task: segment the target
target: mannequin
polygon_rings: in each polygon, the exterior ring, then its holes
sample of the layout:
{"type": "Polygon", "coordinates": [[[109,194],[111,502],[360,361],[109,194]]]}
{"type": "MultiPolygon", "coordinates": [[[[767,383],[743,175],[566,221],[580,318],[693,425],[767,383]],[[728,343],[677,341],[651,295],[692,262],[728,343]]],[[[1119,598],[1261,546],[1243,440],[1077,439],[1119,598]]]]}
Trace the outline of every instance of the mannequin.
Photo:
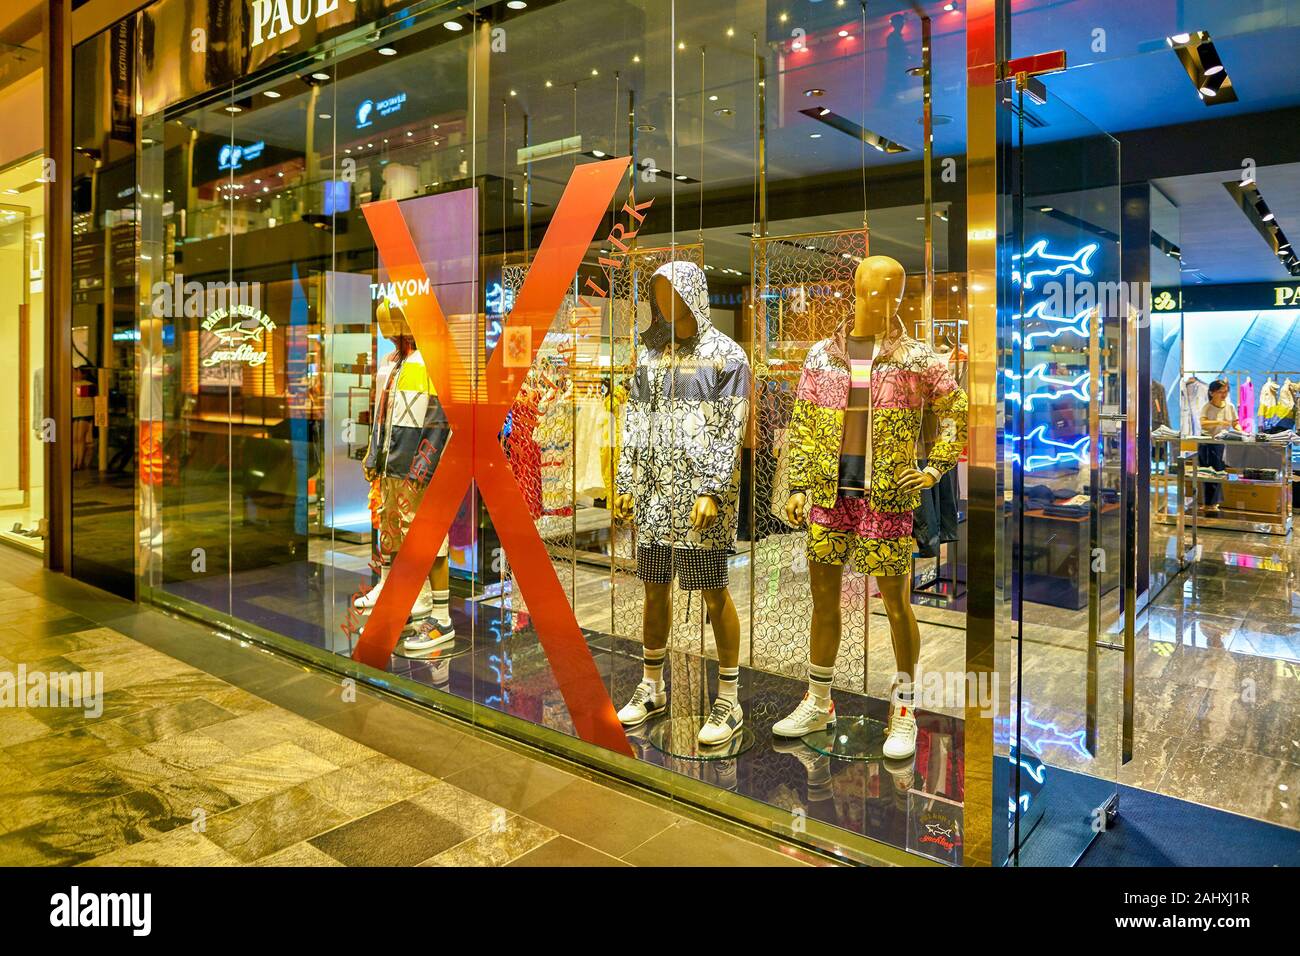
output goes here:
{"type": "Polygon", "coordinates": [[[671,585],[675,575],[684,591],[699,590],[711,621],[719,658],[719,693],[697,738],[702,746],[719,746],[731,740],[744,722],[738,699],[740,624],[727,584],[728,560],[734,549],[739,509],[739,453],[749,413],[749,367],[742,348],[710,323],[707,286],[703,271],[691,262],[672,262],[660,267],[651,279],[651,325],[642,336],[637,365],[625,412],[613,508],[616,520],[637,523],[637,571],[645,590],[643,678],[618,716],[626,728],[639,726],[668,707],[663,671],[671,620],[671,585]]]}
{"type": "MultiPolygon", "coordinates": [[[[449,436],[449,427],[399,302],[385,299],[376,309],[380,333],[394,343],[394,349],[376,373],[376,395],[370,439],[363,467],[366,480],[380,484],[379,548],[380,556],[380,580],[365,594],[355,599],[354,607],[370,611],[378,601],[396,553],[401,546],[449,436]]],[[[402,644],[407,651],[424,651],[448,644],[456,637],[449,610],[448,540],[444,538],[433,566],[411,611],[411,622],[427,618],[402,644]]]]}
{"type": "Polygon", "coordinates": [[[800,737],[835,724],[830,688],[841,635],[841,584],[844,564],[876,578],[888,619],[897,668],[884,756],[900,760],[914,755],[916,740],[913,681],[920,652],[920,633],[910,602],[912,514],[921,494],[957,463],[965,442],[967,400],[942,358],[924,344],[905,335],[898,313],[907,280],[903,266],[889,257],[870,256],[855,271],[855,314],[849,328],[813,346],[806,358],[790,428],[789,494],[785,514],[792,527],[806,526],[810,579],[814,610],[810,627],[809,692],[795,710],[772,728],[777,737],[800,737]],[[928,405],[938,419],[938,434],[924,471],[916,467],[922,412],[928,405]]]}

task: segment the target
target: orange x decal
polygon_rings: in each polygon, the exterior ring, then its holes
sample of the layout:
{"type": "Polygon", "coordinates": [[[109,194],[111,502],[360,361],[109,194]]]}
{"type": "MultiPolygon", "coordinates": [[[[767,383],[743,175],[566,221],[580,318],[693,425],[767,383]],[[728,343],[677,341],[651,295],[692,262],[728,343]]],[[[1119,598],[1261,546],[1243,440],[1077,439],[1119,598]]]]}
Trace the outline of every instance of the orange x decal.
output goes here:
{"type": "MultiPolygon", "coordinates": [[[[631,159],[624,157],[575,167],[505,324],[500,343],[477,380],[464,362],[434,294],[411,296],[403,308],[452,432],[352,657],[358,661],[385,670],[410,611],[472,481],[476,482],[580,739],[632,756],[632,751],[561,584],[497,437],[631,159]],[[503,363],[513,329],[528,329],[520,338],[532,347],[526,362],[503,363]]],[[[390,282],[425,281],[427,272],[397,200],[369,203],[362,207],[390,282]]]]}

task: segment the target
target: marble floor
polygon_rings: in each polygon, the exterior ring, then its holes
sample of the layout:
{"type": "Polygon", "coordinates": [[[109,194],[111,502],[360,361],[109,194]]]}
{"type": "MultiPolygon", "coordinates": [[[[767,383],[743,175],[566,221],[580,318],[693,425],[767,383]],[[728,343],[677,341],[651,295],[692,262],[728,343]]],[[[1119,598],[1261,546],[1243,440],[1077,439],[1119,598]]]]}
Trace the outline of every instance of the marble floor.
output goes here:
{"type": "Polygon", "coordinates": [[[445,866],[816,865],[828,862],[820,856],[453,721],[359,687],[346,693],[343,682],[186,621],[119,600],[47,571],[27,555],[0,550],[0,673],[102,675],[102,713],[88,717],[83,707],[0,706],[0,865],[148,866],[409,865],[445,866]]]}

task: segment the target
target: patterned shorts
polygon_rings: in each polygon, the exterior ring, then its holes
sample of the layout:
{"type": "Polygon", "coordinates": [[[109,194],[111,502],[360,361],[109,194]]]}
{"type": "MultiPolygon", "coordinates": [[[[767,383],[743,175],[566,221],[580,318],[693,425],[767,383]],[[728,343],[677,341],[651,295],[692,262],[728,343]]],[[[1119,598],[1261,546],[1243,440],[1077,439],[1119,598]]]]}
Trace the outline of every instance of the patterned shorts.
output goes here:
{"type": "Polygon", "coordinates": [[[814,505],[810,512],[807,539],[807,556],[809,560],[824,564],[849,565],[858,573],[881,576],[909,574],[915,545],[912,536],[912,512],[879,512],[872,509],[866,498],[838,498],[833,508],[827,509],[814,505]]]}
{"type": "Polygon", "coordinates": [[[681,588],[686,591],[715,590],[728,587],[728,565],[729,553],[723,550],[679,547],[675,548],[665,544],[652,543],[637,545],[637,575],[643,582],[657,584],[670,584],[676,573],[681,588]]]}
{"type": "MultiPolygon", "coordinates": [[[[389,477],[381,477],[379,481],[380,489],[379,536],[381,563],[390,567],[397,551],[404,541],[428,486],[409,479],[389,477]]],[[[439,548],[438,557],[446,557],[449,553],[449,540],[444,538],[439,548]]]]}

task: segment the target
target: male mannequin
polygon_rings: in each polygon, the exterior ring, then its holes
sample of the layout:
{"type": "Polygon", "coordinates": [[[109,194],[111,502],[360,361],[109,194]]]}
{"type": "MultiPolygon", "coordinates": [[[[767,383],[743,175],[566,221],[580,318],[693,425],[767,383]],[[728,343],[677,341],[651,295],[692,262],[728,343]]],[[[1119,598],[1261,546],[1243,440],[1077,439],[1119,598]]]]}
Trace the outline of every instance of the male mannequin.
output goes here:
{"type": "Polygon", "coordinates": [[[785,516],[794,527],[808,523],[807,551],[814,608],[811,627],[808,693],[795,711],[774,726],[776,736],[797,737],[831,726],[836,720],[829,692],[841,633],[841,586],[843,565],[850,562],[858,573],[875,575],[889,621],[897,669],[884,756],[899,759],[913,756],[917,732],[912,706],[920,645],[919,631],[910,603],[912,513],[919,503],[919,495],[956,464],[965,442],[967,400],[943,361],[928,346],[905,335],[898,314],[907,278],[902,265],[889,257],[870,256],[855,271],[855,315],[850,327],[813,346],[805,360],[790,428],[789,496],[785,516]],[[939,432],[924,472],[916,467],[922,412],[928,404],[939,419],[939,432]]]}
{"type": "Polygon", "coordinates": [[[698,736],[702,746],[718,746],[732,739],[744,721],[738,698],[739,619],[727,586],[728,556],[733,553],[739,512],[739,449],[749,415],[750,368],[742,348],[710,323],[707,285],[703,271],[693,263],[681,261],[662,265],[651,278],[651,324],[643,336],[626,409],[613,508],[616,520],[636,520],[638,574],[645,586],[643,679],[618,717],[626,727],[638,726],[668,707],[662,674],[671,622],[671,584],[675,573],[684,591],[700,590],[711,621],[719,657],[719,693],[698,736]]]}
{"type": "MultiPolygon", "coordinates": [[[[399,302],[384,299],[376,309],[380,333],[393,342],[395,348],[376,373],[376,395],[370,438],[363,468],[367,481],[380,483],[380,516],[379,525],[380,579],[371,590],[355,599],[354,606],[367,611],[375,606],[391,568],[392,562],[406,535],[449,436],[449,426],[399,302]]],[[[403,641],[407,651],[426,651],[451,642],[455,635],[449,612],[448,540],[444,538],[434,565],[411,611],[411,621],[428,617],[432,626],[422,626],[403,641]]]]}

